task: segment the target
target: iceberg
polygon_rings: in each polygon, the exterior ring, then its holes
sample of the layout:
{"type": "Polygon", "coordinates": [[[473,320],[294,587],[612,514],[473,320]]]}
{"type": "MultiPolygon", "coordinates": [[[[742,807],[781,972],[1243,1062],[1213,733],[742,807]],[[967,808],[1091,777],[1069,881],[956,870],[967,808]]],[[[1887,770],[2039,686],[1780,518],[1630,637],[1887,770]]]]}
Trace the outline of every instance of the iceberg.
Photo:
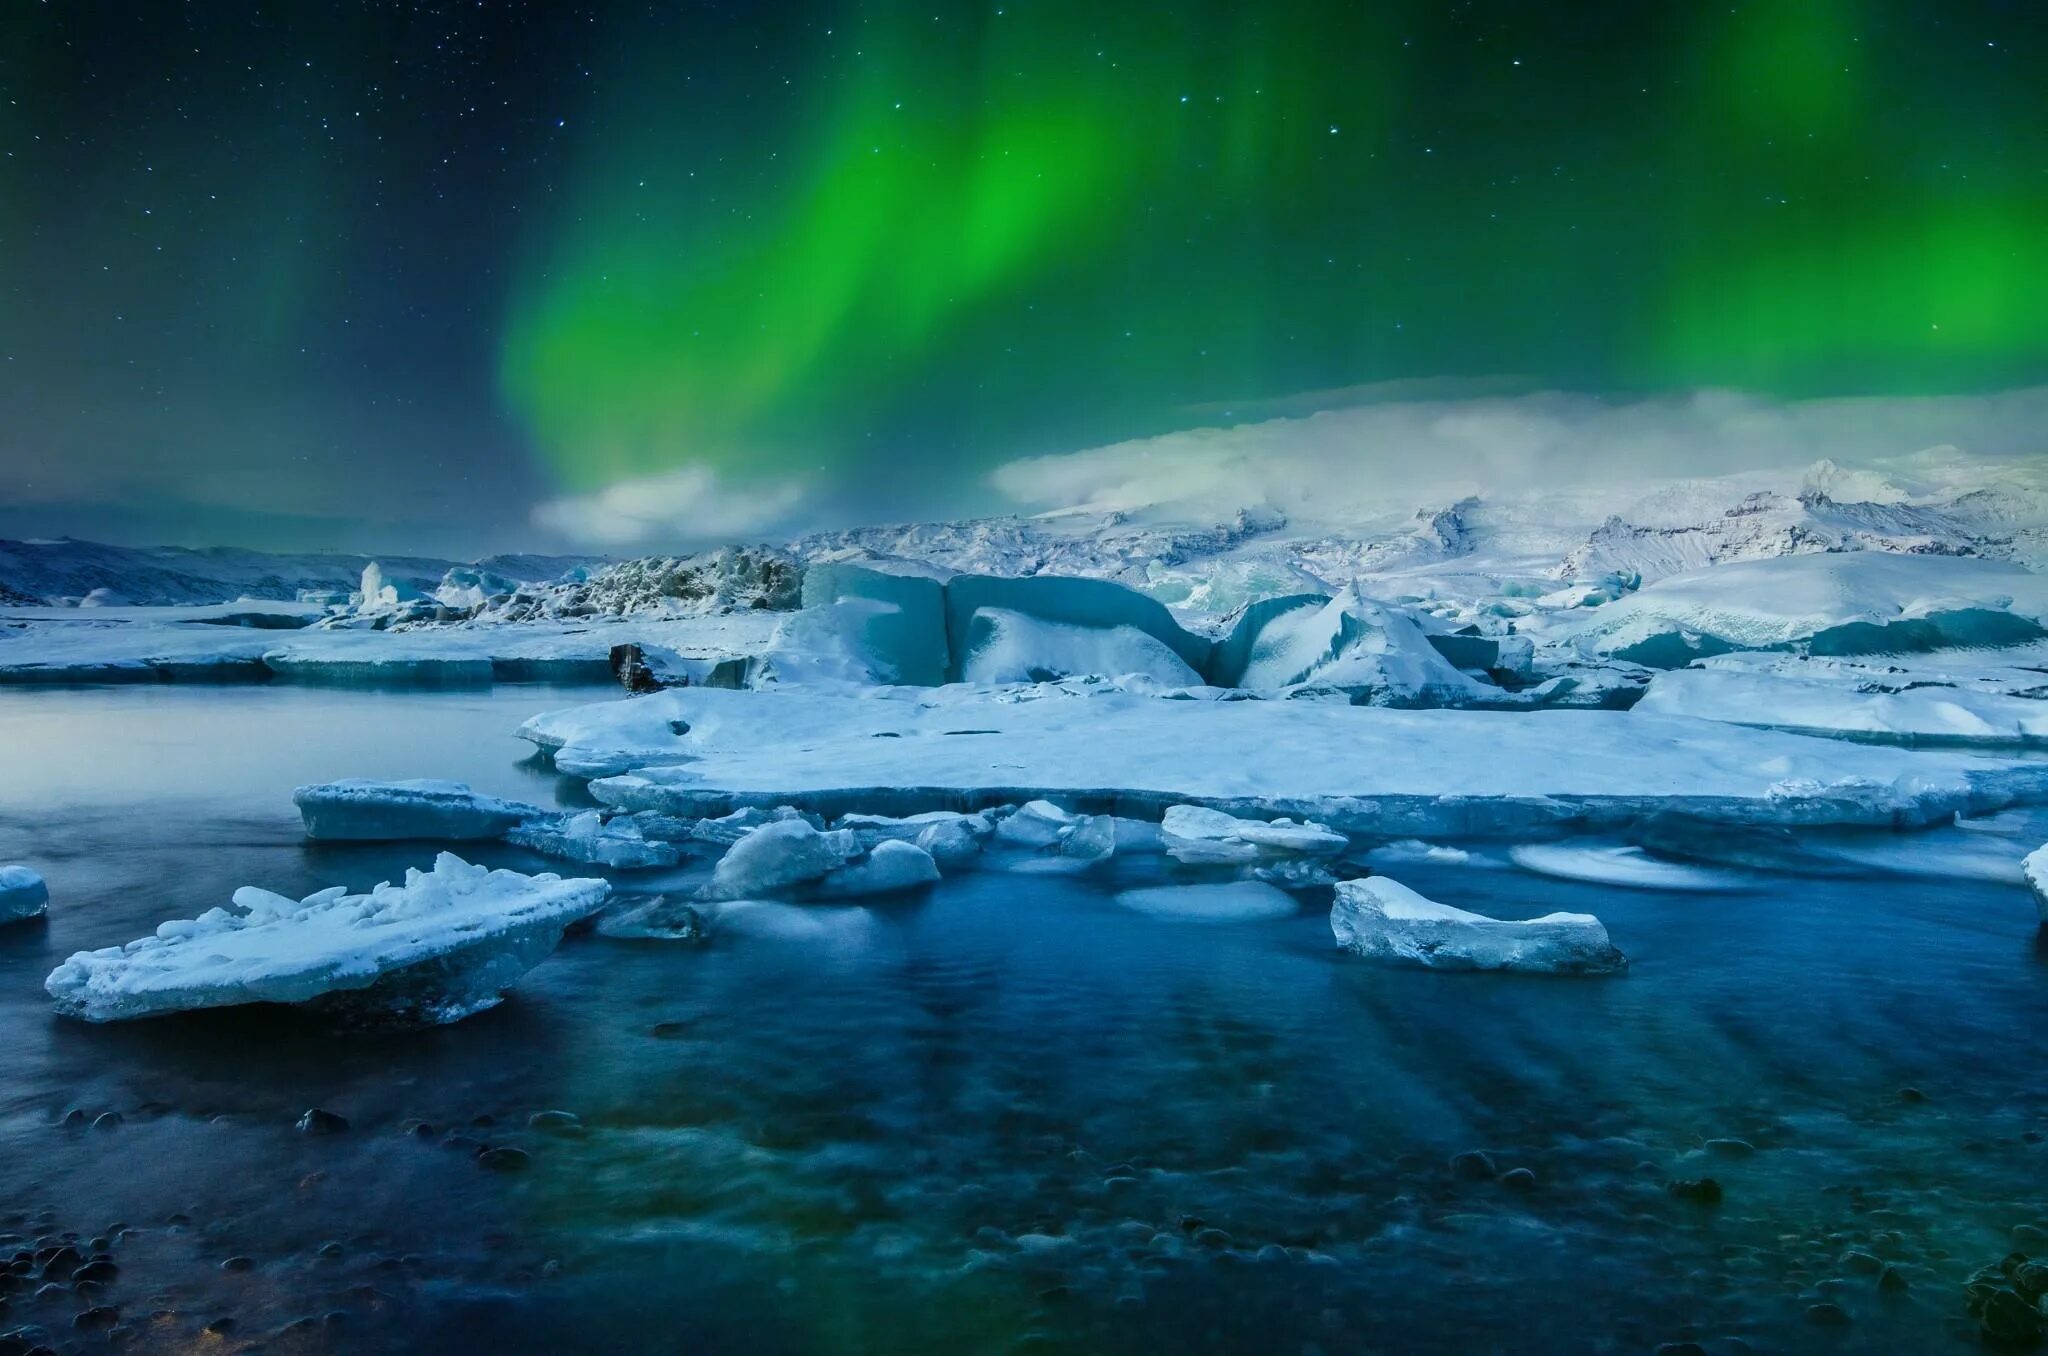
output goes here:
{"type": "Polygon", "coordinates": [[[46,913],[49,895],[46,884],[38,873],[22,865],[0,865],[0,925],[39,917],[46,913]]]}
{"type": "Polygon", "coordinates": [[[417,839],[460,841],[499,838],[521,823],[546,815],[539,807],[480,795],[464,783],[424,779],[389,781],[348,779],[297,788],[293,795],[309,838],[325,841],[387,841],[417,839]]]}
{"type": "Polygon", "coordinates": [[[1124,891],[1114,897],[1119,905],[1154,917],[1179,922],[1208,923],[1250,922],[1291,916],[1299,909],[1294,898],[1274,885],[1258,881],[1241,881],[1215,884],[1163,886],[1124,891]]]}
{"type": "Polygon", "coordinates": [[[217,907],[195,919],[162,923],[153,935],[119,947],[76,953],[51,973],[45,985],[60,1014],[95,1022],[151,1017],[197,1009],[256,1003],[302,1004],[323,1011],[427,1025],[450,1022],[497,1004],[507,987],[555,949],[567,926],[600,910],[610,890],[605,881],[487,870],[444,851],[429,872],[409,870],[402,885],[383,884],[355,896],[339,885],[295,900],[250,885],[234,892],[235,911],[217,907]]]}
{"type": "Polygon", "coordinates": [[[1270,618],[1253,639],[1238,685],[1255,690],[1275,691],[1307,685],[1343,691],[1357,704],[1409,708],[1454,706],[1506,700],[1500,689],[1467,676],[1446,659],[1415,619],[1403,611],[1364,597],[1354,584],[1319,608],[1295,607],[1270,618]]]}
{"type": "Polygon", "coordinates": [[[1166,809],[1160,828],[1165,852],[1186,863],[1250,863],[1280,857],[1329,855],[1343,851],[1348,844],[1347,837],[1314,823],[1299,824],[1287,819],[1268,821],[1241,818],[1199,806],[1177,804],[1166,809]]]}
{"type": "Polygon", "coordinates": [[[2037,904],[2037,911],[2043,925],[2048,927],[2048,844],[2025,857],[2023,867],[2026,880],[2037,904]]]}
{"type": "MultiPolygon", "coordinates": [[[[1191,673],[1207,673],[1214,643],[1181,627],[1162,603],[1110,580],[1038,574],[1020,578],[962,574],[945,581],[944,594],[950,679],[961,680],[978,644],[986,643],[988,623],[977,618],[983,612],[1008,613],[1059,629],[1048,634],[1031,628],[1016,632],[1048,644],[1062,631],[1138,631],[1167,647],[1191,673]]],[[[1020,653],[1025,647],[1019,642],[1013,655],[1029,665],[1050,656],[1020,653]]],[[[1070,673],[1105,673],[1102,668],[1069,668],[1070,673]]],[[[1120,640],[1116,646],[1127,651],[1132,642],[1120,640]]],[[[1113,663],[1112,655],[1102,655],[1099,662],[1113,663]]],[[[1184,685],[1200,685],[1199,676],[1184,685]]],[[[981,681],[1016,681],[990,678],[981,681]]]]}
{"type": "Polygon", "coordinates": [[[1339,882],[1331,915],[1331,928],[1340,946],[1363,957],[1450,970],[1514,971],[1566,975],[1609,974],[1625,968],[1627,960],[1614,948],[1603,925],[1592,915],[1557,913],[1525,921],[1500,920],[1437,903],[1384,876],[1339,882]]]}
{"type": "Polygon", "coordinates": [[[1090,627],[1040,619],[1022,612],[998,608],[983,608],[974,613],[967,630],[967,650],[961,673],[962,681],[995,684],[1047,682],[1073,676],[1120,677],[1134,675],[1170,687],[1200,687],[1204,679],[1166,643],[1133,626],[1090,627]]]}

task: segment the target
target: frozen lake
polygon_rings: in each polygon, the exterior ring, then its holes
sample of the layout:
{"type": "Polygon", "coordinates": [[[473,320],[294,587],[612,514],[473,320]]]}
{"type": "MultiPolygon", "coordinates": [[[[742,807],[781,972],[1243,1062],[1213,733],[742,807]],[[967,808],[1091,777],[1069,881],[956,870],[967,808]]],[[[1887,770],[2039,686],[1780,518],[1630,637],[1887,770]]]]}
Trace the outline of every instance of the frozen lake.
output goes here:
{"type": "MultiPolygon", "coordinates": [[[[1596,912],[1633,964],[1616,980],[1564,980],[1375,969],[1333,948],[1325,890],[1286,916],[1202,927],[1119,907],[1113,894],[1168,879],[1158,858],[1121,860],[1101,876],[963,874],[920,901],[767,913],[703,946],[572,936],[493,1012],[422,1034],[350,1036],[264,1010],[95,1028],[52,1017],[41,979],[71,951],[125,941],[257,883],[295,896],[332,883],[361,889],[432,859],[432,845],[306,845],[289,791],[332,777],[445,777],[541,804],[584,802],[511,731],[534,711],[604,697],[590,687],[395,694],[272,686],[0,690],[0,860],[33,863],[50,881],[50,919],[0,934],[0,1259],[70,1233],[117,1266],[95,1294],[0,1285],[0,1330],[38,1323],[57,1345],[103,1346],[73,1315],[111,1305],[133,1350],[213,1349],[767,1352],[1549,1350],[1976,1350],[1962,1281],[2013,1250],[2048,1254],[2048,1087],[2038,1053],[2048,1022],[2048,962],[2022,885],[1935,866],[2001,860],[2006,839],[1964,831],[1827,846],[1829,875],[1760,871],[1719,892],[1672,872],[1635,889],[1533,874],[1491,848],[1479,862],[1388,864],[1387,872],[1438,900],[1503,916],[1596,912]],[[483,1143],[527,1150],[526,1171],[494,1174],[464,1151],[483,1143]],[[292,1127],[313,1106],[347,1117],[347,1132],[309,1138],[292,1127]],[[1452,1157],[1475,1149],[1534,1181],[1455,1171],[1452,1157]],[[1672,1195],[1667,1182],[1709,1177],[1724,1189],[1718,1206],[1672,1195]],[[579,1135],[528,1127],[544,1109],[580,1117],[579,1135]]],[[[591,874],[489,843],[463,853],[489,865],[591,874]]],[[[615,875],[627,891],[694,876],[615,875]]]]}

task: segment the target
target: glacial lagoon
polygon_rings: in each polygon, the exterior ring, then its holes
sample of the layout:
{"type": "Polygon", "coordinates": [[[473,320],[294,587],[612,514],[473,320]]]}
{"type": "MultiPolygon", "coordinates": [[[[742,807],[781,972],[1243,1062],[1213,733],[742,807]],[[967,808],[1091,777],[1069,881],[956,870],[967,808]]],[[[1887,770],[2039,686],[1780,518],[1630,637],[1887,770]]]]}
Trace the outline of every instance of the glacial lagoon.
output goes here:
{"type": "MultiPolygon", "coordinates": [[[[1118,892],[1218,877],[1137,855],[1082,873],[967,872],[901,902],[743,910],[700,944],[573,935],[491,1012],[426,1032],[356,1032],[261,1007],[97,1028],[53,1017],[41,978],[73,950],[124,942],[255,882],[288,894],[370,885],[431,861],[431,844],[307,844],[289,800],[292,786],[342,775],[458,777],[489,793],[573,807],[583,794],[511,734],[533,710],[604,698],[602,688],[392,694],[272,687],[61,688],[0,692],[0,859],[39,861],[53,891],[49,920],[0,933],[0,1248],[104,1251],[102,1279],[50,1290],[10,1282],[5,1319],[88,1349],[112,1323],[130,1350],[1111,1351],[1598,1350],[1970,1350],[1977,1341],[1961,1300],[1968,1273],[2013,1251],[2048,1251],[2048,1092],[2035,1052],[2048,1018],[2048,965],[2029,896],[1967,829],[1843,841],[1807,870],[1712,867],[1718,890],[1626,888],[1518,870],[1498,843],[1385,868],[1431,897],[1505,917],[1597,912],[1632,963],[1621,977],[1576,980],[1373,968],[1332,945],[1327,890],[1299,892],[1293,914],[1205,925],[1118,905],[1118,892]],[[313,1108],[346,1121],[327,1134],[297,1128],[313,1108]]],[[[610,875],[623,895],[694,884],[703,865],[610,875]]],[[[495,843],[465,849],[485,865],[590,874],[495,843]]]]}

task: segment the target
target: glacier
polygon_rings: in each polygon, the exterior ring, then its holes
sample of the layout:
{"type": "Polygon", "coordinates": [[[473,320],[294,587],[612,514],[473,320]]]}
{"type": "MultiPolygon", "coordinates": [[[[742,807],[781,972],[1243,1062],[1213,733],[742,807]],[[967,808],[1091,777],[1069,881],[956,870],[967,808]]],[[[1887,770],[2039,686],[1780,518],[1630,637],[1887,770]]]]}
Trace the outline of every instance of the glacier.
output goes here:
{"type": "Polygon", "coordinates": [[[363,895],[335,886],[295,900],[249,885],[234,892],[233,907],[159,925],[154,934],[120,946],[76,953],[49,974],[45,987],[60,1014],[93,1022],[110,1022],[249,1003],[295,1004],[346,1017],[422,1025],[448,1023],[495,1005],[518,978],[553,951],[569,925],[602,909],[610,890],[605,881],[487,870],[443,851],[430,871],[408,870],[403,884],[382,883],[363,895]]]}
{"type": "Polygon", "coordinates": [[[1385,876],[1339,882],[1331,915],[1332,931],[1340,947],[1364,958],[1448,970],[1511,971],[1558,975],[1596,975],[1617,973],[1626,967],[1626,959],[1612,944],[1603,925],[1590,914],[1555,913],[1524,921],[1497,919],[1438,903],[1385,876]]]}

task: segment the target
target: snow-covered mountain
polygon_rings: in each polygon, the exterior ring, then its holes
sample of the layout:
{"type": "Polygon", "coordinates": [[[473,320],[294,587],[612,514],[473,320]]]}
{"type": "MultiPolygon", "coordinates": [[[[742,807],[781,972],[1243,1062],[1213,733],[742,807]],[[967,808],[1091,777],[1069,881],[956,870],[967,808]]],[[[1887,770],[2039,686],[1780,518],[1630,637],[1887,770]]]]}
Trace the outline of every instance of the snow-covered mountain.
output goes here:
{"type": "MultiPolygon", "coordinates": [[[[206,605],[246,598],[290,601],[307,594],[346,594],[355,590],[373,557],[338,553],[281,554],[230,548],[126,547],[69,539],[23,541],[0,540],[0,605],[206,605]]],[[[509,554],[474,562],[479,568],[520,581],[549,581],[592,558],[509,554]]],[[[431,591],[458,562],[431,557],[375,556],[385,580],[415,591],[431,591]]]]}

